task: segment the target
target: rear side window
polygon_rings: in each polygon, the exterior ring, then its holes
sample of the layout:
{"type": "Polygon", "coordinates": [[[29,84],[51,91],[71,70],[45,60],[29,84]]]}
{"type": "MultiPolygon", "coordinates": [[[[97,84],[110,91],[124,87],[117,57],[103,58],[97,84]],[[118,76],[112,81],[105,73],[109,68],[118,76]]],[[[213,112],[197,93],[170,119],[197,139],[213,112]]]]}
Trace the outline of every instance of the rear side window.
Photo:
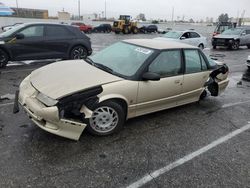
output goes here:
{"type": "Polygon", "coordinates": [[[72,34],[71,32],[66,29],[67,28],[60,26],[56,26],[52,25],[50,26],[46,26],[46,36],[53,37],[64,37],[71,36],[72,34]]]}
{"type": "Polygon", "coordinates": [[[161,77],[164,77],[175,76],[179,74],[181,70],[181,55],[180,50],[172,50],[170,51],[165,51],[163,52],[159,55],[157,57],[150,65],[148,71],[151,72],[157,73],[161,75],[161,77]]]}
{"type": "Polygon", "coordinates": [[[193,38],[199,38],[200,36],[198,33],[194,32],[190,32],[190,37],[193,38]]]}
{"type": "Polygon", "coordinates": [[[40,26],[36,25],[37,26],[31,26],[24,29],[19,33],[25,34],[23,35],[26,37],[43,37],[44,35],[44,26],[40,26]]]}
{"type": "Polygon", "coordinates": [[[201,55],[198,50],[184,50],[185,59],[186,67],[185,73],[187,74],[200,72],[202,71],[207,70],[207,66],[205,60],[201,55]]]}

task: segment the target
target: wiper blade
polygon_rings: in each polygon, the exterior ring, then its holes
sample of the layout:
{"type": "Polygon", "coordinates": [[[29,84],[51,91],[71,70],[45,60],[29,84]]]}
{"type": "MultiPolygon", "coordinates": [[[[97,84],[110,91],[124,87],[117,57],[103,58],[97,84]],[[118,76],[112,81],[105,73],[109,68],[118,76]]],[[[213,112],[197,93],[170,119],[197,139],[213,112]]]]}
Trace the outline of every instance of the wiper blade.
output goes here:
{"type": "Polygon", "coordinates": [[[113,69],[110,68],[102,64],[98,63],[95,63],[94,61],[94,66],[96,66],[96,67],[101,69],[107,72],[112,73],[114,72],[113,69]]]}
{"type": "Polygon", "coordinates": [[[102,64],[94,62],[91,58],[87,57],[85,60],[92,65],[105,71],[111,73],[115,72],[110,68],[102,64]]]}
{"type": "Polygon", "coordinates": [[[95,63],[91,58],[87,57],[85,60],[92,65],[96,64],[95,63]]]}

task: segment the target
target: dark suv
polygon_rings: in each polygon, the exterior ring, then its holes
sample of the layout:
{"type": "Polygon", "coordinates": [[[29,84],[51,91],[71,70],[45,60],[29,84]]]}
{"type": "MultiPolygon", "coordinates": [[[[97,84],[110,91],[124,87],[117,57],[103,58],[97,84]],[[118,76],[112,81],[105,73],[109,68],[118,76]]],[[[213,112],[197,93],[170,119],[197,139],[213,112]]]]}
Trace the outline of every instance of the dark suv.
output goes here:
{"type": "Polygon", "coordinates": [[[150,25],[146,26],[142,26],[139,30],[141,31],[139,32],[146,33],[158,32],[158,27],[155,25],[150,25]]]}
{"type": "Polygon", "coordinates": [[[45,59],[78,59],[85,58],[92,53],[91,42],[89,38],[78,29],[80,28],[72,26],[59,24],[45,23],[30,23],[17,26],[12,29],[0,34],[0,67],[4,67],[10,61],[32,60],[45,59]]]}
{"type": "Polygon", "coordinates": [[[93,28],[93,32],[103,32],[106,33],[104,32],[110,33],[112,30],[112,28],[110,24],[102,24],[93,28]]]}

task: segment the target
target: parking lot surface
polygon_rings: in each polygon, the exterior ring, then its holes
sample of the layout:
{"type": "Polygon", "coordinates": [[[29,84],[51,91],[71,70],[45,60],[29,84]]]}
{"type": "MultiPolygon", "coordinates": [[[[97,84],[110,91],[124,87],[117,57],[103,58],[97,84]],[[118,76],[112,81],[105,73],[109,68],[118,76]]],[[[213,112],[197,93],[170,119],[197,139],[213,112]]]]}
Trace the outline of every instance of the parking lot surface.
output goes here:
{"type": "MultiPolygon", "coordinates": [[[[242,76],[247,72],[246,59],[250,52],[248,48],[242,47],[237,51],[230,51],[223,49],[213,50],[209,48],[204,50],[206,54],[215,56],[219,60],[227,63],[230,70],[230,84],[224,93],[220,96],[215,98],[210,96],[199,102],[159,112],[136,118],[127,121],[122,131],[114,135],[105,137],[91,136],[85,130],[78,142],[73,141],[53,135],[42,130],[29,120],[22,110],[16,115],[12,114],[13,104],[13,97],[22,79],[26,77],[31,71],[53,61],[23,62],[16,62],[4,69],[0,70],[0,169],[0,187],[114,187],[126,187],[132,185],[143,177],[171,164],[180,159],[249,124],[250,120],[250,82],[242,81],[242,76]]],[[[250,128],[187,161],[169,170],[141,186],[144,187],[250,187],[250,128]]],[[[154,38],[159,34],[137,35],[91,34],[94,53],[117,41],[129,38],[154,38]]]]}

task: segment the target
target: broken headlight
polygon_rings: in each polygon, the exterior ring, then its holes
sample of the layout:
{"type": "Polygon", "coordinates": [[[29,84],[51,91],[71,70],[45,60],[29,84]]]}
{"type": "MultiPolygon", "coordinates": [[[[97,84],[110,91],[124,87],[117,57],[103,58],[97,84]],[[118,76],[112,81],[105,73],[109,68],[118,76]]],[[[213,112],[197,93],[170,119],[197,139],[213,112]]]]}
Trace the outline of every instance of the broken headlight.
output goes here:
{"type": "Polygon", "coordinates": [[[36,97],[38,100],[47,106],[50,106],[48,107],[56,105],[58,102],[58,101],[47,96],[39,92],[37,96],[36,97]]]}

